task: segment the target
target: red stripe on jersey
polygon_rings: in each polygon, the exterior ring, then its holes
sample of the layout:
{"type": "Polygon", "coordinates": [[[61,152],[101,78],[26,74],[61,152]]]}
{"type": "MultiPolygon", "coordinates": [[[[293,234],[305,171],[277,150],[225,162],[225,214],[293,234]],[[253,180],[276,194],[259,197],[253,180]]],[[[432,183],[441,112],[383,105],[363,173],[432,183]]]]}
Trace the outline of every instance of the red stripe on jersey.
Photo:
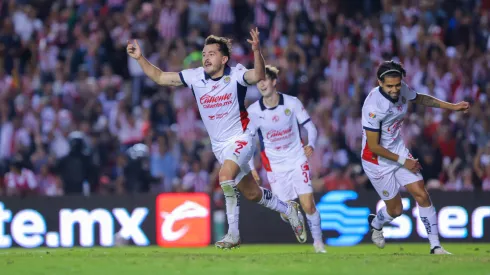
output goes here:
{"type": "Polygon", "coordinates": [[[261,154],[261,158],[263,165],[264,169],[268,172],[272,172],[270,162],[265,152],[266,151],[262,151],[261,154]]]}
{"type": "Polygon", "coordinates": [[[245,131],[250,121],[250,119],[248,117],[248,112],[246,111],[240,111],[240,119],[242,126],[243,130],[245,131]]]}
{"type": "Polygon", "coordinates": [[[239,107],[240,116],[240,120],[242,125],[242,129],[245,131],[247,127],[250,120],[248,117],[248,113],[246,108],[245,105],[245,100],[247,89],[247,87],[237,83],[237,95],[239,107]]]}
{"type": "Polygon", "coordinates": [[[362,159],[366,161],[370,162],[374,164],[379,165],[378,160],[378,156],[372,152],[369,148],[368,144],[366,142],[366,144],[363,151],[362,155],[362,159]]]}

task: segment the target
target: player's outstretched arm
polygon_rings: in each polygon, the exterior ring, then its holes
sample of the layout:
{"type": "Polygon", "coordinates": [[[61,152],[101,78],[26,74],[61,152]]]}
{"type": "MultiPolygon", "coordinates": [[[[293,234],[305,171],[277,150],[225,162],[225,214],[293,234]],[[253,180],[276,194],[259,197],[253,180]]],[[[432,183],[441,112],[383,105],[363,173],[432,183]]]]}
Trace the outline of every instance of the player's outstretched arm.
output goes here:
{"type": "Polygon", "coordinates": [[[142,54],[142,51],[136,39],[132,42],[128,40],[127,51],[128,55],[135,59],[141,67],[146,75],[155,82],[160,85],[165,86],[179,86],[183,85],[180,77],[178,73],[174,72],[163,72],[157,67],[150,63],[142,54]]]}
{"type": "Polygon", "coordinates": [[[470,106],[468,102],[463,101],[456,104],[454,104],[441,100],[429,95],[421,94],[417,94],[417,96],[415,100],[415,103],[430,107],[446,109],[454,111],[463,111],[464,113],[468,112],[470,106]]]}
{"type": "Polygon", "coordinates": [[[397,162],[409,170],[415,173],[419,172],[421,168],[421,164],[417,160],[406,158],[394,153],[383,147],[379,144],[380,136],[380,131],[374,131],[366,130],[367,142],[368,147],[373,153],[384,158],[397,162]]]}
{"type": "Polygon", "coordinates": [[[245,80],[249,85],[253,85],[257,83],[261,80],[265,80],[265,62],[261,52],[260,46],[259,33],[257,28],[251,30],[250,33],[252,39],[246,39],[251,44],[254,55],[254,69],[247,71],[244,75],[245,80]]]}

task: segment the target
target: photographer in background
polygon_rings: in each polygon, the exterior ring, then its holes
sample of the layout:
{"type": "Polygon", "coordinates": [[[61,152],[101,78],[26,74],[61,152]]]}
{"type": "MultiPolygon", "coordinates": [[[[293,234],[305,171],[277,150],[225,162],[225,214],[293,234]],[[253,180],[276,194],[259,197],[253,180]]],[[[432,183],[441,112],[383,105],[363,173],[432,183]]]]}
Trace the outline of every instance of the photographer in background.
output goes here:
{"type": "Polygon", "coordinates": [[[146,145],[141,143],[137,143],[129,148],[126,152],[127,163],[124,169],[125,180],[123,184],[125,193],[145,193],[150,191],[152,184],[158,184],[160,181],[160,179],[152,176],[151,171],[150,173],[149,149],[146,145]]]}
{"type": "Polygon", "coordinates": [[[76,131],[71,133],[68,137],[70,148],[70,152],[64,157],[58,160],[57,171],[63,183],[64,191],[65,195],[74,194],[78,195],[83,194],[88,195],[91,189],[93,190],[95,186],[92,180],[93,178],[91,174],[94,171],[92,161],[87,144],[85,140],[85,135],[81,132],[76,131]]]}

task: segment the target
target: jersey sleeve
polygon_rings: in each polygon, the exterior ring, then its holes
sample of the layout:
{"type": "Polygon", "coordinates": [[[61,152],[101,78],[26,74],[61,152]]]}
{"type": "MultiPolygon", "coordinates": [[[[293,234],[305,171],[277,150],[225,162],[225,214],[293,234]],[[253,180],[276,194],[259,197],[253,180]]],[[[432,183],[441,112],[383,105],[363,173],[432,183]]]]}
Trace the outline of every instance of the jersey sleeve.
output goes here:
{"type": "Polygon", "coordinates": [[[241,85],[246,87],[249,86],[250,86],[245,79],[245,73],[249,70],[242,65],[238,63],[235,68],[236,78],[237,82],[241,85]]]}
{"type": "Polygon", "coordinates": [[[307,123],[311,121],[310,117],[308,113],[301,102],[298,98],[294,98],[293,105],[294,106],[292,106],[298,122],[301,126],[303,126],[307,123]]]}
{"type": "Polygon", "coordinates": [[[417,94],[414,89],[413,89],[404,82],[402,82],[402,89],[405,91],[403,91],[407,99],[411,101],[416,99],[417,95],[417,94]]]}
{"type": "Polygon", "coordinates": [[[308,146],[310,146],[313,148],[315,148],[316,142],[318,136],[318,132],[314,124],[312,123],[306,123],[304,126],[304,127],[307,131],[308,141],[308,146]]]}
{"type": "Polygon", "coordinates": [[[380,111],[373,105],[367,105],[362,108],[362,123],[363,129],[370,131],[376,131],[380,132],[381,128],[382,121],[385,115],[384,113],[380,111]]]}
{"type": "Polygon", "coordinates": [[[189,87],[193,85],[193,82],[197,73],[198,73],[199,69],[195,68],[197,69],[187,69],[183,70],[180,72],[179,73],[180,80],[181,80],[185,87],[189,87]]]}
{"type": "Polygon", "coordinates": [[[247,127],[252,133],[255,136],[260,126],[259,127],[259,122],[258,120],[259,118],[257,113],[254,109],[252,104],[247,110],[248,115],[250,119],[250,121],[247,127]]]}

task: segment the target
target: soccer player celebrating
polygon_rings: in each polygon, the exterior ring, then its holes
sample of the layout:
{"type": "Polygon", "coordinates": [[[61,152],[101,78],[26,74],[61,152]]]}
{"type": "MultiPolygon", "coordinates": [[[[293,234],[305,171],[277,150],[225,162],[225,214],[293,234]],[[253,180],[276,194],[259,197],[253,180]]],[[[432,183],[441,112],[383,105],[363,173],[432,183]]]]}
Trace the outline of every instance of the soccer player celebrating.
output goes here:
{"type": "Polygon", "coordinates": [[[385,61],[379,67],[377,71],[378,86],[371,91],[365,101],[362,110],[363,146],[361,154],[363,169],[386,206],[382,207],[376,214],[369,215],[368,219],[372,233],[372,241],[379,248],[384,248],[385,242],[382,230],[383,226],[402,214],[402,201],[399,192],[399,186],[404,186],[417,202],[419,211],[419,216],[426,228],[431,248],[430,254],[450,254],[441,245],[439,240],[436,211],[424,186],[424,182],[420,172],[421,166],[417,159],[414,159],[405,146],[402,139],[400,129],[407,111],[409,101],[430,107],[467,112],[469,108],[469,103],[465,102],[454,104],[442,101],[431,96],[417,93],[405,84],[402,80],[406,73],[401,63],[393,61],[385,61]]]}
{"type": "Polygon", "coordinates": [[[205,45],[202,52],[202,67],[184,70],[178,73],[174,72],[163,72],[144,58],[137,40],[132,43],[128,41],[127,50],[128,54],[138,62],[147,76],[158,84],[165,86],[186,86],[191,89],[197,102],[201,117],[210,136],[213,152],[222,166],[219,173],[219,181],[225,196],[226,208],[229,230],[222,240],[215,243],[216,247],[224,249],[234,248],[241,244],[238,226],[239,216],[239,195],[237,189],[248,199],[287,216],[295,234],[300,237],[306,235],[303,222],[298,215],[298,205],[281,201],[269,190],[259,187],[256,183],[250,171],[249,161],[253,153],[253,133],[248,129],[249,119],[244,103],[247,86],[252,85],[265,78],[265,64],[260,48],[259,34],[256,28],[250,32],[251,38],[247,40],[251,45],[254,55],[254,69],[248,70],[239,63],[234,67],[227,66],[231,52],[231,41],[223,37],[209,36],[205,41],[205,45]]]}
{"type": "MultiPolygon", "coordinates": [[[[251,127],[258,135],[260,141],[262,165],[267,172],[267,177],[273,193],[280,199],[284,201],[292,201],[299,197],[300,204],[305,212],[314,241],[314,250],[318,253],[326,253],[322,238],[322,232],[320,226],[320,215],[315,206],[307,158],[312,155],[317,135],[317,131],[307,112],[298,98],[276,92],[276,83],[279,70],[269,64],[266,68],[266,79],[260,81],[257,85],[262,97],[247,109],[252,121],[251,127]],[[303,147],[300,135],[300,125],[307,129],[309,144],[303,147]]],[[[298,239],[301,243],[306,241],[306,235],[304,239],[298,239]]]]}

